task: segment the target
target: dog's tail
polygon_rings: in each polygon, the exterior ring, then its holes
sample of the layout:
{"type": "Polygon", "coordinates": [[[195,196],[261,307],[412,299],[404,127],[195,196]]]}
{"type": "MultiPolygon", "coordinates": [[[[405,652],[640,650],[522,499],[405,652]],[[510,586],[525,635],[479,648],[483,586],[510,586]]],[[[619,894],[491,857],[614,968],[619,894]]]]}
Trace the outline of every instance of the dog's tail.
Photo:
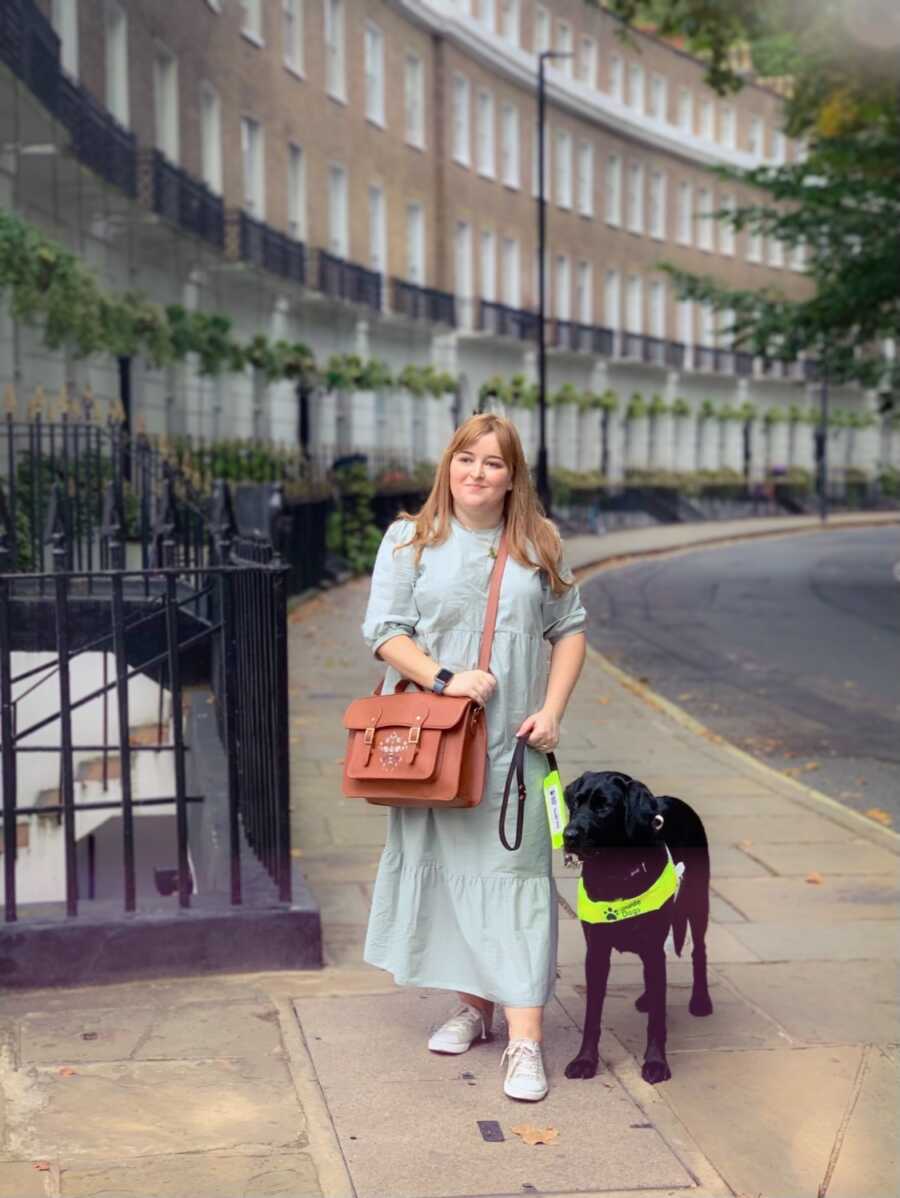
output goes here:
{"type": "Polygon", "coordinates": [[[673,903],[673,913],[671,922],[674,948],[677,956],[681,957],[686,938],[688,919],[687,905],[683,895],[673,903]]]}

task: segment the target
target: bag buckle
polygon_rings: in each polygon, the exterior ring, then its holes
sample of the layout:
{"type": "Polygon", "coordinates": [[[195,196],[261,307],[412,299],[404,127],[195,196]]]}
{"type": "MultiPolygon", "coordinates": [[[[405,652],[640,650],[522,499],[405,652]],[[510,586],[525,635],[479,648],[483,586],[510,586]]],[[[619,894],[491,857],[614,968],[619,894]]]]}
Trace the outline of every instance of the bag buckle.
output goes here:
{"type": "Polygon", "coordinates": [[[366,746],[370,746],[373,744],[375,732],[375,724],[371,724],[366,727],[364,734],[364,742],[366,746]]]}
{"type": "Polygon", "coordinates": [[[420,741],[421,725],[422,716],[416,716],[417,723],[409,728],[408,735],[408,744],[418,746],[420,741]]]}

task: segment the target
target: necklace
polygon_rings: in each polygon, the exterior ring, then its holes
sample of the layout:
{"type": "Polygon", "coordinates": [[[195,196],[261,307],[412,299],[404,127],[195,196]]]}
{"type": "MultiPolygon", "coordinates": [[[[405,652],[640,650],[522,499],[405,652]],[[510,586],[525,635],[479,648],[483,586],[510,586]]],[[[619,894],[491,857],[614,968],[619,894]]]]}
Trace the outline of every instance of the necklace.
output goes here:
{"type": "Polygon", "coordinates": [[[490,558],[496,560],[498,555],[499,541],[503,532],[504,526],[502,523],[497,532],[493,542],[488,551],[490,558]]]}

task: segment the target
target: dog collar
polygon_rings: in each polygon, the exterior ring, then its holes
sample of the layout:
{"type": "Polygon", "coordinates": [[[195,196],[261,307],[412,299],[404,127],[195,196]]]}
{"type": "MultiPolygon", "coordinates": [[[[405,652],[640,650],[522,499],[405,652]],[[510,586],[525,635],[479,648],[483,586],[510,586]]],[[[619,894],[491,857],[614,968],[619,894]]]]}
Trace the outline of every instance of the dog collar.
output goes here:
{"type": "Polygon", "coordinates": [[[666,845],[667,861],[661,874],[647,890],[633,898],[594,901],[590,899],[584,886],[583,878],[579,878],[577,897],[577,912],[579,920],[588,923],[615,923],[658,910],[677,893],[681,876],[674,863],[669,850],[666,845]]]}

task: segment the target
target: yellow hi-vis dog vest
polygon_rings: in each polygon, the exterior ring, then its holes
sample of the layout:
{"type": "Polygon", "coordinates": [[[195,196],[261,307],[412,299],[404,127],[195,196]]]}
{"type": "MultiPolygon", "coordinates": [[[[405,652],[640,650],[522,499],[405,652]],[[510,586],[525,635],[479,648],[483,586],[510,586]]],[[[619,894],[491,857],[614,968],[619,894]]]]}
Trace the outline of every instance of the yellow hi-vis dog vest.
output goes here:
{"type": "Polygon", "coordinates": [[[577,912],[579,920],[590,923],[615,923],[657,910],[678,892],[683,866],[679,863],[680,868],[675,866],[670,851],[666,845],[667,862],[661,874],[648,890],[632,898],[594,901],[587,894],[582,878],[579,878],[577,897],[577,912]]]}

